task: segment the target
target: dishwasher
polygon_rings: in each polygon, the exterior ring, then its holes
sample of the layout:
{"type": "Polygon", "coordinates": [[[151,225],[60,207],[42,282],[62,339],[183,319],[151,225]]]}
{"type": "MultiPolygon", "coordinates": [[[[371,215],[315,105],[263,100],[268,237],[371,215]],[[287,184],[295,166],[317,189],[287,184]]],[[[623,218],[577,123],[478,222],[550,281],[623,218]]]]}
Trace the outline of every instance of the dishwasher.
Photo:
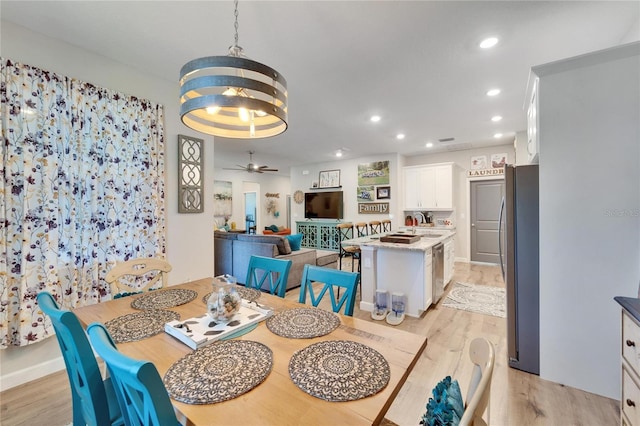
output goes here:
{"type": "Polygon", "coordinates": [[[444,245],[440,243],[432,247],[432,303],[435,304],[440,300],[444,292],[444,245]]]}

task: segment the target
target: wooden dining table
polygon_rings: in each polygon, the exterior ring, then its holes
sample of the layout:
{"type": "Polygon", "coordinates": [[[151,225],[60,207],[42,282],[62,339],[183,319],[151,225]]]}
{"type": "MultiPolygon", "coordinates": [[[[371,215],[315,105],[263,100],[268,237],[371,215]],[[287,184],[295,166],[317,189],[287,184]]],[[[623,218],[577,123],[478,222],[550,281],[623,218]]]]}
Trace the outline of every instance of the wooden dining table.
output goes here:
{"type": "MultiPolygon", "coordinates": [[[[202,425],[326,425],[350,425],[379,424],[426,346],[428,338],[388,326],[339,314],[340,325],[328,335],[307,339],[284,338],[271,332],[263,320],[255,329],[237,338],[259,342],[271,349],[273,354],[272,370],[263,382],[251,390],[233,399],[212,404],[197,405],[171,400],[178,414],[189,424],[202,425]],[[315,343],[329,340],[344,340],[356,342],[368,346],[381,354],[389,364],[390,376],[388,384],[377,394],[358,400],[343,402],[331,402],[309,395],[296,386],[289,376],[289,361],[294,353],[315,343]]],[[[170,367],[193,350],[164,331],[153,336],[137,341],[117,344],[118,350],[133,358],[153,362],[162,378],[170,367]]],[[[85,326],[95,322],[103,323],[121,316],[139,311],[131,307],[131,302],[139,296],[135,295],[75,309],[74,312],[85,326]]],[[[166,309],[179,313],[183,320],[204,314],[207,310],[202,298],[212,291],[212,278],[208,278],[168,287],[172,289],[190,289],[198,292],[198,296],[190,302],[166,309]]],[[[293,301],[263,293],[257,302],[273,309],[275,314],[287,309],[306,306],[293,301]]]]}

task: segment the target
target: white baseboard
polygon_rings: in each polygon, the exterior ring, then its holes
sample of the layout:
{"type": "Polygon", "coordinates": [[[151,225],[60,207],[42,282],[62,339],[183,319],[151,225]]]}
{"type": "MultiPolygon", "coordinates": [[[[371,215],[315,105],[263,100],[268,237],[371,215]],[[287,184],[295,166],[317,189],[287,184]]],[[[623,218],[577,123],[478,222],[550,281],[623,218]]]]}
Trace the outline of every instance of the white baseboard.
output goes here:
{"type": "Polygon", "coordinates": [[[66,368],[63,357],[59,357],[36,365],[30,365],[23,369],[5,374],[0,375],[0,392],[7,390],[31,381],[36,380],[64,369],[66,368]]]}

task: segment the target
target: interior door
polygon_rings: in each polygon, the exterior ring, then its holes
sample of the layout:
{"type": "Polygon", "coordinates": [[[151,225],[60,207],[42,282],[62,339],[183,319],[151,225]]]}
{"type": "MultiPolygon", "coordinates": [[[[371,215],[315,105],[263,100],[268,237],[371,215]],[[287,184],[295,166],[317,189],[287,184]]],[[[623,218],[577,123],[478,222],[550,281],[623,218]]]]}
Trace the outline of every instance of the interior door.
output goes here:
{"type": "Polygon", "coordinates": [[[488,180],[472,181],[470,189],[471,195],[470,205],[471,223],[470,229],[471,247],[471,261],[499,264],[500,262],[498,243],[499,234],[498,230],[499,224],[499,213],[501,202],[505,192],[504,185],[504,179],[499,179],[495,180],[488,180]]]}

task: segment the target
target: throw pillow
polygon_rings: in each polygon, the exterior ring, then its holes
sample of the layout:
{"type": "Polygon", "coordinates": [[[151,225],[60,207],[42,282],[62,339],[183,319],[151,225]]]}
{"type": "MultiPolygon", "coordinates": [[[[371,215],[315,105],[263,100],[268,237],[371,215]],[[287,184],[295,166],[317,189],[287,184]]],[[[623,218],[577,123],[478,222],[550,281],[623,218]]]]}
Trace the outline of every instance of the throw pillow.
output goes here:
{"type": "Polygon", "coordinates": [[[301,248],[301,243],[303,236],[303,234],[294,234],[290,235],[285,236],[288,240],[292,251],[299,251],[301,248]]]}
{"type": "Polygon", "coordinates": [[[440,381],[432,391],[432,396],[426,405],[427,411],[422,418],[420,424],[431,426],[441,426],[458,425],[464,410],[464,406],[458,382],[452,381],[450,376],[446,376],[441,382],[440,381]]]}
{"type": "Polygon", "coordinates": [[[278,226],[274,225],[270,225],[268,228],[272,231],[274,232],[278,232],[278,226]]]}

